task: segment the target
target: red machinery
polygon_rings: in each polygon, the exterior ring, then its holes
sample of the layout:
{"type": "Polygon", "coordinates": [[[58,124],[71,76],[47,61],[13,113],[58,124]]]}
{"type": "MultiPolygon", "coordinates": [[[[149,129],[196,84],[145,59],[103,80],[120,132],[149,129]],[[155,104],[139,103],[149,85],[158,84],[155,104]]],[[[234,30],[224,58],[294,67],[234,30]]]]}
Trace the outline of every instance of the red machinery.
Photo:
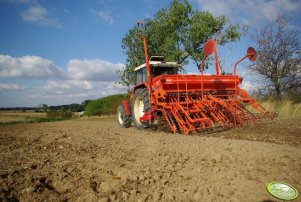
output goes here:
{"type": "Polygon", "coordinates": [[[143,40],[145,57],[145,63],[136,68],[136,83],[130,97],[130,101],[122,101],[117,110],[118,122],[121,127],[130,127],[132,122],[137,129],[147,128],[156,125],[158,120],[167,122],[173,132],[180,132],[188,134],[192,131],[204,131],[208,129],[219,128],[241,127],[245,125],[259,120],[262,116],[269,119],[273,119],[275,115],[268,112],[253,99],[248,96],[247,92],[238,86],[243,80],[236,75],[236,66],[243,60],[247,58],[251,61],[256,61],[256,52],[252,47],[248,48],[246,55],[235,64],[233,75],[220,75],[215,40],[208,40],[204,46],[204,52],[205,56],[202,61],[200,67],[201,74],[197,75],[177,74],[180,65],[173,62],[165,62],[164,57],[159,56],[148,58],[146,39],[140,33],[139,37],[143,40]],[[204,63],[207,57],[214,52],[216,75],[203,75],[203,69],[204,63]],[[259,113],[252,113],[245,107],[250,106],[259,113]]]}

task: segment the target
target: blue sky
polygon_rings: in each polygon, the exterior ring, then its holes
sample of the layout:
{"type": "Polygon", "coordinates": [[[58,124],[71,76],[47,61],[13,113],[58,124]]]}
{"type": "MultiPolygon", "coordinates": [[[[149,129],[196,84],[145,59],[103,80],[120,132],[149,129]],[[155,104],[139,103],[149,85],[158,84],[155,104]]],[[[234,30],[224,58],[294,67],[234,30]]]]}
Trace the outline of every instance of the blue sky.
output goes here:
{"type": "MultiPolygon", "coordinates": [[[[31,107],[44,103],[50,105],[57,105],[75,103],[80,103],[87,99],[94,99],[112,94],[124,92],[124,88],[116,83],[118,77],[114,72],[125,64],[126,57],[121,47],[121,39],[129,29],[133,27],[137,20],[142,20],[148,17],[153,17],[158,10],[169,5],[169,0],[97,0],[75,1],[9,0],[0,0],[0,107],[20,107],[24,106],[31,107]]],[[[258,29],[278,14],[288,14],[292,19],[290,26],[300,29],[301,17],[301,1],[285,0],[227,0],[223,1],[213,0],[189,0],[195,10],[208,10],[216,16],[226,15],[232,22],[249,25],[249,33],[258,29]]],[[[240,42],[219,48],[220,59],[225,61],[225,66],[231,66],[245,51],[249,46],[254,45],[247,34],[240,42]]],[[[252,88],[252,78],[245,82],[245,88],[252,88]]],[[[197,71],[193,65],[186,66],[188,72],[197,71]]],[[[241,67],[240,71],[243,76],[249,73],[241,67]]]]}

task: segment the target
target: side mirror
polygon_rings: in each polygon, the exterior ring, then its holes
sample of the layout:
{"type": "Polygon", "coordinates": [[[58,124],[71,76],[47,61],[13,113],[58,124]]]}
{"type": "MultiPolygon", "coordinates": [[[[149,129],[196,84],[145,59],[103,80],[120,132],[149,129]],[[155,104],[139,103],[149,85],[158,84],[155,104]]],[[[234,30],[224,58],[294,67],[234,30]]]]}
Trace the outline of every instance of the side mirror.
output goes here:
{"type": "Polygon", "coordinates": [[[247,57],[248,57],[250,61],[254,62],[256,60],[257,56],[255,49],[253,47],[249,47],[247,50],[247,57]]]}
{"type": "Polygon", "coordinates": [[[216,47],[216,41],[215,41],[211,39],[209,40],[204,44],[204,49],[203,47],[205,55],[207,56],[211,55],[214,51],[216,47]]]}

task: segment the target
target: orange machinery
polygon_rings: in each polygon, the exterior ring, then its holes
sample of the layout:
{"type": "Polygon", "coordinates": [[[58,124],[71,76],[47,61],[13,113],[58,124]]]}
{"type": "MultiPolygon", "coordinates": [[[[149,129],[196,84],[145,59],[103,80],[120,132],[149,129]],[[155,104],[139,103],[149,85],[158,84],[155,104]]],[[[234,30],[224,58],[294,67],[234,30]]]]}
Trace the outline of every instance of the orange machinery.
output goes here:
{"type": "Polygon", "coordinates": [[[204,57],[200,66],[200,75],[177,74],[181,65],[171,62],[166,62],[164,57],[148,57],[146,38],[140,34],[144,47],[145,63],[136,68],[136,84],[133,88],[129,101],[122,100],[117,110],[118,122],[120,126],[126,128],[130,126],[132,122],[137,129],[141,129],[155,126],[158,120],[164,120],[173,132],[179,132],[187,134],[193,131],[204,131],[215,128],[223,128],[240,127],[254,122],[258,120],[262,117],[273,119],[275,115],[266,110],[252,98],[248,96],[247,92],[238,86],[243,81],[236,73],[236,68],[239,63],[247,58],[251,61],[256,61],[256,52],[252,47],[248,48],[245,56],[235,63],[234,70],[232,75],[221,75],[220,73],[216,48],[216,41],[212,40],[208,40],[204,45],[204,57]],[[216,71],[216,75],[204,75],[204,63],[210,54],[214,54],[215,67],[216,71]],[[250,106],[259,113],[252,113],[246,106],[250,106]]]}

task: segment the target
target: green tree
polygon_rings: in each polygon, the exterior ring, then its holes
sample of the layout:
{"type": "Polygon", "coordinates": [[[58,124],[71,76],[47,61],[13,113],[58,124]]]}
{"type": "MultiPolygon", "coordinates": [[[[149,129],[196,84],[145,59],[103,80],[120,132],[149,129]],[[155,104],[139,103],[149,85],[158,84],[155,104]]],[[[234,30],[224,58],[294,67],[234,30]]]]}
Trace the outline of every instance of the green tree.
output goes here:
{"type": "Polygon", "coordinates": [[[83,111],[89,103],[90,102],[93,100],[85,100],[80,104],[83,106],[83,111]]]}
{"type": "Polygon", "coordinates": [[[83,110],[84,108],[81,104],[73,103],[74,104],[70,104],[68,107],[68,109],[72,112],[78,112],[83,110]]]}
{"type": "Polygon", "coordinates": [[[301,33],[296,29],[289,27],[288,18],[284,16],[278,16],[270,23],[269,23],[256,33],[252,38],[256,41],[257,45],[258,58],[254,66],[252,67],[255,72],[263,76],[265,83],[265,89],[275,94],[278,99],[285,93],[291,93],[300,95],[301,87],[301,68],[300,47],[301,49],[299,38],[301,33]]]}
{"type": "MultiPolygon", "coordinates": [[[[168,61],[175,61],[183,65],[187,64],[189,59],[193,60],[198,69],[199,67],[199,63],[203,55],[202,51],[204,43],[210,38],[219,38],[219,44],[224,44],[228,42],[233,42],[237,40],[246,33],[247,29],[245,26],[241,27],[237,24],[233,25],[225,16],[215,17],[208,11],[201,11],[193,10],[191,4],[186,0],[173,0],[169,7],[159,10],[155,15],[153,19],[149,18],[145,19],[143,24],[140,28],[142,34],[146,36],[148,47],[148,51],[149,55],[164,55],[168,61]]],[[[138,28],[139,27],[135,26],[122,38],[122,47],[126,55],[127,55],[126,66],[117,72],[121,78],[119,83],[129,88],[134,82],[134,68],[143,63],[144,63],[144,58],[143,45],[141,40],[137,38],[138,28]]]]}

